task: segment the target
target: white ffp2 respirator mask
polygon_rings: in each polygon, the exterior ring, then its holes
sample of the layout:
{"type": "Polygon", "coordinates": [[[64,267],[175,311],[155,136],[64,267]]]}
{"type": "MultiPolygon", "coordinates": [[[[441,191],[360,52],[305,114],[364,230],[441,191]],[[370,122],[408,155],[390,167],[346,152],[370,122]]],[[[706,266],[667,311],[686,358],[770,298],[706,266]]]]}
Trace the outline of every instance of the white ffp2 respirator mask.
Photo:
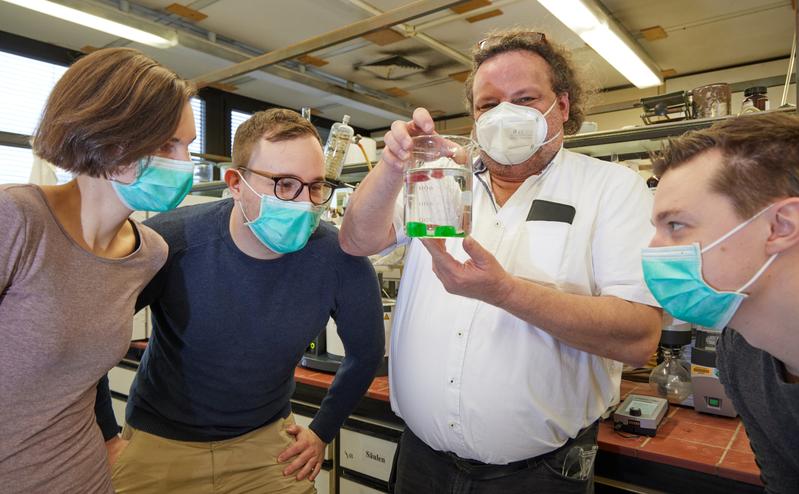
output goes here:
{"type": "Polygon", "coordinates": [[[557,103],[557,98],[543,114],[538,109],[506,102],[502,102],[490,110],[480,116],[476,123],[476,136],[481,148],[495,161],[503,165],[516,165],[524,162],[532,156],[544,145],[558,137],[560,131],[547,140],[548,126],[545,116],[550,113],[557,103]]]}

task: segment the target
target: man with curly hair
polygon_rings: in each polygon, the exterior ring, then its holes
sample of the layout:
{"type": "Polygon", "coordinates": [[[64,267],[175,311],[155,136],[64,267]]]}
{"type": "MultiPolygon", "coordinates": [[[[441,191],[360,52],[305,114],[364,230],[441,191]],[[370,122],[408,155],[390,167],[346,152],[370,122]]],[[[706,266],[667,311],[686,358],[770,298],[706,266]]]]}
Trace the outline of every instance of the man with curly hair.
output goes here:
{"type": "Polygon", "coordinates": [[[382,161],[366,178],[349,203],[340,238],[344,250],[356,255],[372,254],[403,243],[409,246],[395,313],[389,362],[392,409],[407,423],[395,461],[396,493],[436,492],[468,493],[592,492],[598,418],[618,400],[622,361],[642,365],[654,351],[659,338],[660,314],[643,281],[639,252],[653,232],[649,219],[653,199],[640,177],[629,169],[562,149],[563,135],[577,132],[584,117],[584,94],[566,52],[539,33],[517,29],[493,34],[476,45],[466,92],[481,152],[474,169],[471,236],[464,239],[411,241],[405,234],[401,208],[385,198],[398,198],[414,136],[436,131],[428,110],[417,108],[410,122],[395,121],[386,137],[382,161]]]}

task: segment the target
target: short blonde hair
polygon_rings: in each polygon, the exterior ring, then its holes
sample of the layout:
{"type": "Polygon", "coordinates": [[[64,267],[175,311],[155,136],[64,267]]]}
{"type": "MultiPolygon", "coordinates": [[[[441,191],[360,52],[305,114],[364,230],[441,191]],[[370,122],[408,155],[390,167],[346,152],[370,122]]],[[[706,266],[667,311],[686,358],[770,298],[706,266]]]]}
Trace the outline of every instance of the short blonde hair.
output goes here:
{"type": "Polygon", "coordinates": [[[236,129],[232,154],[233,163],[238,167],[246,167],[250,160],[254,145],[261,139],[273,142],[285,141],[307,136],[314,136],[321,146],[321,140],[317,130],[311,123],[296,112],[291,110],[278,108],[257,112],[236,129]]]}

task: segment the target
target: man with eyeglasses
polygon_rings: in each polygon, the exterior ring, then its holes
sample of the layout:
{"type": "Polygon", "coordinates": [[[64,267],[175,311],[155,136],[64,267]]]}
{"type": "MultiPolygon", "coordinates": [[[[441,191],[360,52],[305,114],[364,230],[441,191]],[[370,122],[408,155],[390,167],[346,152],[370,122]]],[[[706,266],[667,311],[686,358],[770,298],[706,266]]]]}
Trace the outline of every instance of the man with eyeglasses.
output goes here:
{"type": "Polygon", "coordinates": [[[389,366],[392,409],[407,423],[395,460],[396,493],[591,493],[596,451],[597,419],[618,400],[622,361],[640,365],[654,352],[659,337],[660,314],[643,281],[639,254],[651,235],[651,195],[639,176],[627,168],[563,150],[563,135],[577,132],[584,117],[583,92],[566,52],[538,33],[514,29],[487,37],[474,48],[472,70],[465,87],[481,153],[475,165],[472,195],[472,234],[464,240],[410,240],[405,233],[401,206],[404,168],[411,154],[412,136],[434,133],[435,125],[427,110],[418,108],[410,122],[395,121],[387,135],[381,163],[367,176],[349,202],[340,237],[345,251],[362,256],[407,243],[408,247],[395,313],[389,366]]]}
{"type": "MultiPolygon", "coordinates": [[[[275,109],[256,113],[237,129],[233,152],[234,166],[224,176],[233,198],[184,208],[149,219],[146,223],[162,235],[170,247],[166,265],[140,295],[136,308],[150,305],[154,330],[129,394],[123,438],[129,441],[111,470],[117,493],[163,493],[316,492],[312,482],[320,471],[326,447],[369,386],[385,353],[381,297],[375,272],[367,259],[346,254],[339,247],[336,227],[319,219],[336,186],[323,179],[323,155],[318,134],[313,125],[291,110],[275,109]],[[331,316],[335,321],[347,354],[309,429],[295,425],[289,401],[294,391],[294,370],[308,345],[325,327],[331,316]]],[[[97,414],[103,429],[117,427],[110,405],[97,414]]]]}

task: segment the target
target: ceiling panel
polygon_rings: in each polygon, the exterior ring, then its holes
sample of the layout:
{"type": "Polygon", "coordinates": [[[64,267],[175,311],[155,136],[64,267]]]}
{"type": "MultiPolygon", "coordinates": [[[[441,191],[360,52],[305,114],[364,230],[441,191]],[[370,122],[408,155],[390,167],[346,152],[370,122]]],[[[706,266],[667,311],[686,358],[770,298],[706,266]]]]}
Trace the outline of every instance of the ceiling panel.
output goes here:
{"type": "MultiPolygon", "coordinates": [[[[675,69],[679,75],[723,66],[749,63],[788,54],[793,30],[793,13],[790,9],[790,0],[601,0],[606,10],[636,38],[641,46],[662,69],[675,69]],[[661,25],[669,35],[665,39],[649,42],[640,37],[640,29],[661,25]]],[[[312,52],[329,63],[306,73],[311,75],[320,71],[341,80],[378,91],[400,88],[408,93],[401,101],[456,115],[464,111],[462,85],[447,76],[469,68],[411,37],[395,43],[380,46],[360,38],[312,52]],[[426,68],[420,73],[386,81],[356,67],[394,55],[404,56],[426,68]]],[[[182,0],[183,4],[209,16],[196,25],[264,52],[287,46],[372,16],[348,0],[182,0]]],[[[425,34],[467,55],[476,42],[491,30],[519,25],[546,32],[548,38],[570,49],[575,64],[592,85],[601,88],[628,86],[628,82],[572,32],[553,17],[536,0],[494,0],[504,14],[472,23],[448,9],[407,23],[416,26],[435,25],[424,30],[425,34]]],[[[324,117],[338,119],[345,113],[352,115],[355,125],[370,128],[388,126],[393,117],[349,100],[258,71],[247,75],[253,80],[239,84],[236,93],[294,108],[308,105],[322,109],[324,117]]],[[[0,29],[76,50],[86,45],[100,46],[125,44],[111,36],[14,6],[0,1],[0,29]]],[[[234,63],[182,46],[161,50],[130,43],[186,77],[194,77],[234,63]]],[[[406,5],[410,0],[366,0],[375,7],[385,11],[406,5]]],[[[161,11],[175,0],[132,0],[132,4],[161,11]]],[[[165,12],[160,21],[169,22],[165,12]]],[[[399,101],[385,96],[386,101],[399,101]]]]}
{"type": "Polygon", "coordinates": [[[0,30],[75,50],[79,50],[86,45],[101,47],[115,40],[116,37],[69,22],[45,15],[11,4],[0,2],[0,30]]]}

